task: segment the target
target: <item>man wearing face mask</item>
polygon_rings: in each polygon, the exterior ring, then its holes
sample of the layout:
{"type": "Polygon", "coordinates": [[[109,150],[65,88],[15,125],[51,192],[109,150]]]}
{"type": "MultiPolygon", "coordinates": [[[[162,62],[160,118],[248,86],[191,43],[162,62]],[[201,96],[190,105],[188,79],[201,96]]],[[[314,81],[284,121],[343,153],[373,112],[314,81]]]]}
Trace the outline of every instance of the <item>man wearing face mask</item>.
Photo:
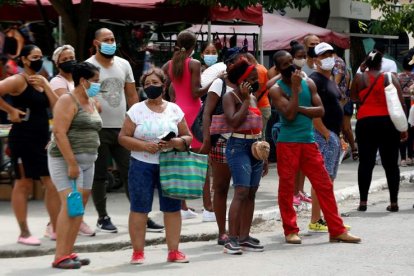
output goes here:
{"type": "Polygon", "coordinates": [[[305,49],[307,52],[306,62],[303,66],[302,69],[308,76],[314,72],[315,72],[316,68],[315,64],[314,63],[314,58],[316,57],[315,52],[315,46],[319,44],[321,40],[315,35],[311,34],[306,36],[305,35],[304,41],[305,49]]]}
{"type": "Polygon", "coordinates": [[[286,243],[299,244],[303,241],[299,236],[299,230],[296,220],[296,213],[293,207],[293,188],[296,174],[301,170],[318,193],[319,197],[324,199],[321,205],[329,225],[330,242],[360,243],[361,239],[348,233],[339,214],[334,195],[333,186],[325,168],[322,157],[315,142],[312,124],[312,119],[318,118],[324,115],[324,109],[314,83],[310,78],[303,79],[300,72],[293,67],[292,57],[287,51],[277,51],[273,58],[277,69],[281,72],[282,78],[277,84],[271,88],[269,93],[273,104],[281,116],[281,127],[277,142],[277,168],[279,179],[278,201],[283,225],[286,243]]]}
{"type": "MultiPolygon", "coordinates": [[[[317,71],[313,73],[309,76],[314,82],[317,88],[318,94],[322,101],[325,112],[324,116],[313,120],[315,131],[315,138],[324,159],[326,168],[332,181],[336,178],[339,162],[341,146],[339,136],[343,119],[343,110],[340,104],[341,94],[336,83],[331,80],[331,76],[332,70],[335,64],[335,59],[333,55],[334,49],[330,44],[323,42],[314,47],[316,56],[315,63],[317,67],[317,71]]],[[[327,232],[328,230],[325,222],[321,216],[319,203],[312,189],[312,197],[313,201],[311,222],[308,228],[320,232],[327,232]]]]}
{"type": "Polygon", "coordinates": [[[118,135],[123,123],[127,109],[139,100],[135,85],[132,69],[128,61],[115,55],[117,47],[114,35],[112,31],[106,28],[101,28],[95,32],[95,37],[93,44],[96,50],[96,54],[89,58],[87,61],[100,68],[100,90],[96,97],[100,104],[102,109],[101,116],[103,122],[103,126],[99,133],[101,143],[98,150],[98,158],[95,164],[95,172],[92,193],[93,201],[99,216],[97,223],[98,230],[110,233],[117,233],[117,228],[112,223],[106,209],[106,191],[105,182],[107,178],[108,161],[111,156],[114,159],[126,192],[128,191],[128,172],[130,152],[123,147],[118,142],[118,135]]]}

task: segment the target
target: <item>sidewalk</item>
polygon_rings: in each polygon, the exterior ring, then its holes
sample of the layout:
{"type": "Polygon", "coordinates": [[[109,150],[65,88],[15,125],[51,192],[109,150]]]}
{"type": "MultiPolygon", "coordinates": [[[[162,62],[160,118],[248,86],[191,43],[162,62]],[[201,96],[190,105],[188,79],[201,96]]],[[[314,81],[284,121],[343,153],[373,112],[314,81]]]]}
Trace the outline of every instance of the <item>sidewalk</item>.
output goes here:
{"type": "MultiPolygon", "coordinates": [[[[108,198],[108,210],[113,222],[118,228],[119,232],[115,234],[97,232],[96,237],[88,237],[78,236],[76,244],[76,252],[83,252],[113,251],[130,246],[128,227],[129,202],[123,193],[109,193],[108,198]]],[[[0,220],[3,227],[0,232],[0,258],[35,256],[53,254],[55,243],[46,238],[42,238],[42,245],[35,247],[21,245],[16,243],[18,236],[18,227],[9,202],[0,200],[0,220]]],[[[263,178],[256,197],[255,218],[267,220],[279,219],[279,212],[277,204],[277,193],[278,179],[276,171],[276,164],[271,163],[269,175],[263,178]]],[[[182,241],[205,241],[217,238],[217,227],[215,222],[202,223],[202,199],[188,201],[188,205],[196,209],[199,214],[198,218],[183,221],[182,230],[182,241]]],[[[358,162],[347,159],[340,166],[337,179],[334,184],[337,203],[355,196],[358,199],[357,172],[358,162]]],[[[43,201],[30,201],[28,223],[32,234],[38,237],[43,237],[48,220],[44,206],[43,201]]],[[[386,187],[385,175],[381,166],[375,166],[370,192],[381,190],[386,187]]],[[[91,227],[95,227],[97,216],[90,198],[84,219],[91,227]]],[[[147,245],[164,243],[165,233],[147,233],[146,239],[147,245]]],[[[158,198],[154,198],[153,211],[149,216],[157,222],[162,223],[162,215],[159,211],[158,198]]],[[[409,172],[414,168],[401,168],[402,175],[409,179],[409,172]]],[[[306,182],[304,189],[310,193],[310,185],[306,182]]],[[[233,192],[230,188],[228,204],[231,200],[233,192]]]]}

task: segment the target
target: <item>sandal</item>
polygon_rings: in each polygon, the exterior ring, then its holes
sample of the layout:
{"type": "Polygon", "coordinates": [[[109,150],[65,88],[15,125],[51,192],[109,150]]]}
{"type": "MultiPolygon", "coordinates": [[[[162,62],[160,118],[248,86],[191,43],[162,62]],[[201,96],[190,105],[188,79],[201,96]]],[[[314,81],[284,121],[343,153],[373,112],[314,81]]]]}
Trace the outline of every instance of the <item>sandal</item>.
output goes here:
{"type": "Polygon", "coordinates": [[[86,258],[82,259],[80,259],[76,253],[72,253],[70,256],[70,257],[73,261],[78,262],[83,266],[91,264],[90,263],[90,259],[86,258]]]}
{"type": "Polygon", "coordinates": [[[359,159],[359,154],[357,149],[353,149],[355,150],[352,150],[352,159],[355,161],[359,159]]]}
{"type": "Polygon", "coordinates": [[[53,269],[54,268],[65,269],[78,269],[81,267],[81,263],[72,259],[70,254],[69,256],[64,256],[59,259],[55,260],[52,264],[53,269]]]}

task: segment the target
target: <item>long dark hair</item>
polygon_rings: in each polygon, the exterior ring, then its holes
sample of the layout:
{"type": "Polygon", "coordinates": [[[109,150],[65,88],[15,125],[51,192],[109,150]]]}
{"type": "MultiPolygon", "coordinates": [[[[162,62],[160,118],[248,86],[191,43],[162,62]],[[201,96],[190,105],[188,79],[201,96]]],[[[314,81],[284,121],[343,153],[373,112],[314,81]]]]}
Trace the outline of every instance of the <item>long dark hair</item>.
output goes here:
{"type": "Polygon", "coordinates": [[[195,46],[196,42],[196,37],[194,33],[186,30],[179,33],[178,35],[176,44],[174,48],[174,52],[172,60],[172,78],[177,79],[181,79],[183,75],[184,71],[184,62],[187,56],[186,52],[190,49],[195,46]]]}

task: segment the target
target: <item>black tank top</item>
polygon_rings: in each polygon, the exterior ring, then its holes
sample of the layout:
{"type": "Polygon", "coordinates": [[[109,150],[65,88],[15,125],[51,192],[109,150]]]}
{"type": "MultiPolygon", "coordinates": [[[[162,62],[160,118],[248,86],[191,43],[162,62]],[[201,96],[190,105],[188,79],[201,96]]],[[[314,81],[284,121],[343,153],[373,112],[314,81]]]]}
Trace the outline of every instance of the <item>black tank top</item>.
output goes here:
{"type": "Polygon", "coordinates": [[[48,139],[49,135],[49,120],[48,116],[47,109],[50,105],[47,97],[45,92],[41,92],[37,91],[34,87],[27,83],[27,87],[20,95],[16,96],[11,96],[11,102],[12,106],[21,110],[25,112],[28,108],[30,110],[30,114],[28,120],[20,123],[13,123],[10,131],[9,138],[18,140],[23,139],[29,138],[48,139]]]}

